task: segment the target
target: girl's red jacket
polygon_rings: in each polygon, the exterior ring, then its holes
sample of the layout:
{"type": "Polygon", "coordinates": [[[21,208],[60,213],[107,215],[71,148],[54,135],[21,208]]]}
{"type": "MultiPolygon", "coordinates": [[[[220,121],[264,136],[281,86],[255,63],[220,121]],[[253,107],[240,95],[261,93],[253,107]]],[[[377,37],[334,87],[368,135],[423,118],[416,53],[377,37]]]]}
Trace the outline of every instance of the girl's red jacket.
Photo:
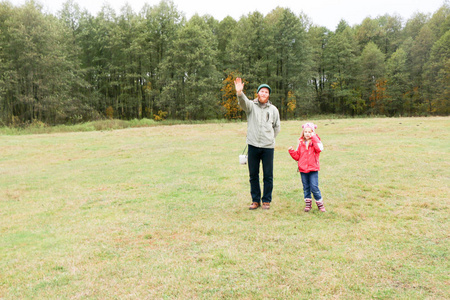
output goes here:
{"type": "Polygon", "coordinates": [[[298,161],[298,167],[299,171],[304,173],[308,173],[312,171],[319,171],[320,169],[319,158],[321,150],[322,151],[318,144],[322,142],[316,134],[311,139],[308,149],[306,149],[306,145],[302,139],[299,140],[299,144],[296,150],[289,150],[289,153],[294,160],[298,161]]]}

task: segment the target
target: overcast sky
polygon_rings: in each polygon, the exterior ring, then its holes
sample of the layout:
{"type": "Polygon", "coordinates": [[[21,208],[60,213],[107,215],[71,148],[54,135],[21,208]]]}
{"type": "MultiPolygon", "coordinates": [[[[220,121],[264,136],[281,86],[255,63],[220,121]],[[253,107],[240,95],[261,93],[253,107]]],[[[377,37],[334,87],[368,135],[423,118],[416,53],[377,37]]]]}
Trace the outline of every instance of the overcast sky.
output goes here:
{"type": "MultiPolygon", "coordinates": [[[[213,0],[173,0],[178,10],[185,15],[188,19],[196,13],[200,15],[208,14],[220,21],[228,15],[237,20],[243,15],[257,11],[265,15],[278,6],[291,9],[297,15],[304,12],[314,24],[326,27],[331,30],[335,29],[340,20],[344,19],[350,25],[360,24],[365,17],[375,17],[386,14],[393,15],[398,13],[405,21],[413,16],[415,12],[428,13],[433,13],[443,5],[445,0],[322,0],[279,0],[275,1],[261,0],[225,0],[221,1],[213,0]]],[[[136,13],[140,11],[145,2],[151,6],[157,5],[161,0],[145,0],[141,1],[131,0],[74,0],[82,9],[86,9],[93,15],[97,15],[104,3],[109,3],[118,14],[121,8],[128,2],[136,13]]],[[[44,10],[54,14],[61,9],[63,4],[67,0],[35,0],[44,6],[44,10]]],[[[15,5],[23,5],[26,0],[6,0],[15,5]]]]}

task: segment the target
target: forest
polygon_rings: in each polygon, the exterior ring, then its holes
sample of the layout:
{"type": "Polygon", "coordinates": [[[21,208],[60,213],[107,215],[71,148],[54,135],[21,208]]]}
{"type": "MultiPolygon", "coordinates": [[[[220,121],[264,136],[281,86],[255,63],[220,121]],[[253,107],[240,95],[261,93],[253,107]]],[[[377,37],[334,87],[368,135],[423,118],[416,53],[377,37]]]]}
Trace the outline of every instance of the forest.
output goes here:
{"type": "Polygon", "coordinates": [[[416,13],[407,21],[396,15],[386,15],[366,18],[359,24],[351,26],[343,19],[334,30],[315,25],[305,14],[296,15],[289,8],[277,7],[265,16],[256,10],[236,20],[229,16],[219,21],[208,15],[195,15],[188,20],[171,0],[163,0],[153,6],[146,4],[137,14],[127,4],[117,13],[107,3],[97,15],[92,15],[72,0],[67,1],[56,15],[45,12],[39,3],[32,0],[16,7],[7,1],[0,2],[0,126],[19,126],[36,122],[50,125],[78,123],[106,118],[128,120],[146,118],[156,120],[170,119],[183,120],[238,119],[246,117],[237,105],[233,81],[239,75],[245,82],[245,93],[252,99],[259,84],[266,83],[272,87],[271,102],[277,106],[283,119],[292,119],[314,114],[334,114],[348,116],[417,116],[448,115],[450,110],[450,5],[448,0],[433,14],[416,13]]]}

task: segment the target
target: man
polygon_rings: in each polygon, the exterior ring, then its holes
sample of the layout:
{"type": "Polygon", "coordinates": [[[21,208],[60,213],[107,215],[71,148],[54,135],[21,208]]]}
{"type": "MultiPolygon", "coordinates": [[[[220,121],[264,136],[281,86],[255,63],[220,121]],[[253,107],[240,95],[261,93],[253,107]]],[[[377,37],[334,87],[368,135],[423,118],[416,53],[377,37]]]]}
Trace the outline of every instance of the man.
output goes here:
{"type": "Polygon", "coordinates": [[[271,90],[270,86],[266,84],[262,84],[258,87],[257,92],[258,97],[254,100],[249,100],[243,92],[244,84],[241,78],[236,78],[235,85],[239,106],[247,113],[247,133],[248,155],[248,163],[251,191],[252,203],[249,209],[252,210],[259,208],[262,201],[262,209],[269,209],[272,200],[273,180],[273,167],[275,139],[280,131],[280,122],[278,109],[269,101],[271,90]],[[262,162],[264,179],[263,177],[264,186],[262,198],[261,193],[259,176],[260,162],[262,162]]]}

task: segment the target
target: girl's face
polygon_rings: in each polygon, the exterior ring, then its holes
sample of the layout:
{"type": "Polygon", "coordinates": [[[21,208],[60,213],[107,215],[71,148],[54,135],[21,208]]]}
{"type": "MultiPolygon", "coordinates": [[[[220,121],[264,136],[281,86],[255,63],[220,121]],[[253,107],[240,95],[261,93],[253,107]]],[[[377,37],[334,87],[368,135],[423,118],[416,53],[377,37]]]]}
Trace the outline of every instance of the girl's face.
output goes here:
{"type": "Polygon", "coordinates": [[[310,128],[305,128],[303,132],[304,132],[304,136],[306,140],[307,140],[311,139],[313,132],[314,131],[310,128]]]}

